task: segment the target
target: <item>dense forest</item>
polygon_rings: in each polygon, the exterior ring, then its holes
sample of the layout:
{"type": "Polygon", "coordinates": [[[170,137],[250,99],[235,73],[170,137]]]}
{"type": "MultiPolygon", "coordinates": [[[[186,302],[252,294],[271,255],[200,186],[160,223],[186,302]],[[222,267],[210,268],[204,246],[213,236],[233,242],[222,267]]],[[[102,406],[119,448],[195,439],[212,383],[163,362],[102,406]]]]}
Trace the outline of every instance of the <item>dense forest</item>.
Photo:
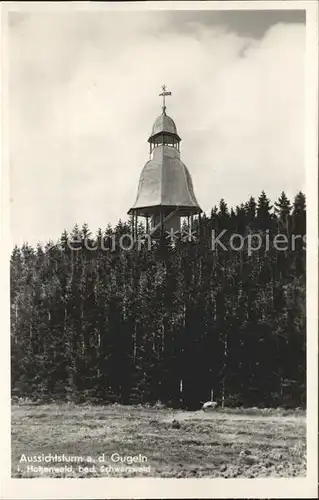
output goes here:
{"type": "MultiPolygon", "coordinates": [[[[214,399],[224,406],[278,406],[293,407],[306,405],[306,293],[305,246],[301,238],[306,232],[306,197],[300,191],[291,203],[284,192],[273,206],[263,191],[257,200],[253,198],[233,209],[223,200],[193,226],[196,238],[163,239],[150,245],[136,245],[127,250],[111,243],[132,232],[130,222],[120,222],[113,228],[109,225],[92,236],[87,225],[77,226],[68,234],[65,230],[59,240],[34,248],[26,243],[13,249],[11,259],[11,346],[12,360],[11,383],[13,396],[33,398],[39,401],[60,400],[100,403],[152,403],[158,401],[173,407],[197,408],[214,393],[214,399]],[[244,236],[258,233],[263,243],[259,249],[249,252],[246,246],[240,249],[230,246],[230,239],[234,233],[244,236]],[[273,244],[276,235],[286,235],[288,243],[284,250],[273,244]],[[211,235],[224,230],[223,245],[213,245],[211,235]]],[[[140,223],[138,230],[142,238],[144,229],[140,223]]],[[[233,246],[238,247],[240,243],[233,238],[233,246]]]]}

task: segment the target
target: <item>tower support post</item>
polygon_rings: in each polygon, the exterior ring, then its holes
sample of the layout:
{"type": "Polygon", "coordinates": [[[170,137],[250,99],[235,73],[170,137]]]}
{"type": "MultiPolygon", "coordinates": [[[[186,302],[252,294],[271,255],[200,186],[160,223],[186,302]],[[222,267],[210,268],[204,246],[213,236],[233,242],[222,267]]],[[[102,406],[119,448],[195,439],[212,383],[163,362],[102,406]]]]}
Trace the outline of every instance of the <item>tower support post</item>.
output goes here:
{"type": "Polygon", "coordinates": [[[135,241],[134,234],[134,212],[131,216],[131,232],[133,241],[135,241]]]}
{"type": "Polygon", "coordinates": [[[138,218],[136,213],[135,215],[135,223],[134,225],[135,227],[134,234],[135,232],[134,241],[137,241],[138,237],[138,218]]]}
{"type": "Polygon", "coordinates": [[[162,240],[164,237],[164,215],[162,211],[160,213],[160,236],[162,240]]]}

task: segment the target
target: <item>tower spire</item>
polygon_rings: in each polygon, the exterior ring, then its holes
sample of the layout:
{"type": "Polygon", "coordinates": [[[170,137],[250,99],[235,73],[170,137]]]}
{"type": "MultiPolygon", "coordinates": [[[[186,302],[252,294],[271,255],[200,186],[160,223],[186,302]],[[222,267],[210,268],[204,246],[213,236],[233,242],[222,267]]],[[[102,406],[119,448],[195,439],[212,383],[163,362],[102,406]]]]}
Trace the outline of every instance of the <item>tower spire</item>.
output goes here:
{"type": "Polygon", "coordinates": [[[173,94],[169,91],[167,91],[167,88],[165,84],[163,85],[162,86],[162,92],[158,95],[163,97],[162,114],[165,115],[166,115],[166,108],[165,101],[165,97],[168,96],[172,95],[173,94]]]}

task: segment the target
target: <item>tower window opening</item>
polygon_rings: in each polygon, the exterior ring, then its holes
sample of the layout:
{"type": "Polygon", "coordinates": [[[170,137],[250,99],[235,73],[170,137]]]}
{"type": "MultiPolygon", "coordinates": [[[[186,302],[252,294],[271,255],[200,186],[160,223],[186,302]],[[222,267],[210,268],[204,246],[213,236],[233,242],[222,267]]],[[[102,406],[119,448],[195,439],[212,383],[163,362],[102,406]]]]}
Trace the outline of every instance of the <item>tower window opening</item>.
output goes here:
{"type": "Polygon", "coordinates": [[[160,135],[154,139],[153,145],[153,149],[158,146],[164,145],[165,146],[173,147],[177,149],[179,152],[179,145],[178,141],[175,140],[175,138],[168,135],[160,135]]]}

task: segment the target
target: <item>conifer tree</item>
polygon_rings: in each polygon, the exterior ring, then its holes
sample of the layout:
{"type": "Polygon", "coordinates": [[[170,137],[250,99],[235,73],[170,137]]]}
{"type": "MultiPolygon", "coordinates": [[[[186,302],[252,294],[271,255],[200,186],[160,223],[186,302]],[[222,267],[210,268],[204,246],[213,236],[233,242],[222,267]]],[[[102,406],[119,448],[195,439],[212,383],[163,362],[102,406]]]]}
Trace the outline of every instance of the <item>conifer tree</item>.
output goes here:
{"type": "Polygon", "coordinates": [[[291,204],[284,191],[283,191],[277,202],[275,202],[275,206],[274,210],[278,220],[280,230],[284,230],[288,235],[290,231],[290,215],[292,207],[291,204]]]}
{"type": "Polygon", "coordinates": [[[262,192],[258,199],[257,208],[258,228],[262,230],[270,230],[272,227],[272,223],[271,225],[272,219],[271,210],[273,208],[269,199],[264,191],[262,191],[262,192]]]}

